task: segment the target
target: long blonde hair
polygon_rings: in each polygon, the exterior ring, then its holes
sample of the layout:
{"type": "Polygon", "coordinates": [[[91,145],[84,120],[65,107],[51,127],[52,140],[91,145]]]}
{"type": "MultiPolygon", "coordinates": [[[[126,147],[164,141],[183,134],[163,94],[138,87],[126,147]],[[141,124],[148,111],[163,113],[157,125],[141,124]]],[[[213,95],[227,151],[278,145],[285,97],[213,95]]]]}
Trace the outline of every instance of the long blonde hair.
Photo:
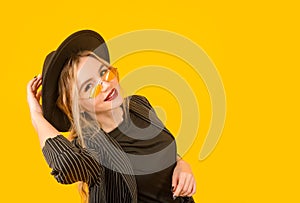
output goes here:
{"type": "Polygon", "coordinates": [[[90,51],[82,51],[77,54],[72,56],[71,56],[69,60],[63,69],[60,76],[59,83],[59,96],[57,102],[58,107],[66,114],[71,124],[70,131],[70,137],[73,139],[78,137],[82,145],[84,146],[83,136],[81,131],[82,127],[82,118],[80,115],[80,106],[78,102],[79,94],[77,86],[76,88],[77,80],[76,74],[78,70],[78,64],[81,57],[91,56],[95,58],[101,62],[109,66],[109,64],[94,53],[90,51]]]}
{"type": "MultiPolygon", "coordinates": [[[[66,114],[71,124],[69,131],[70,131],[69,138],[71,140],[77,138],[82,147],[85,147],[82,130],[82,123],[86,123],[80,115],[80,110],[78,102],[79,94],[77,86],[76,88],[77,81],[76,74],[78,70],[78,65],[81,57],[91,56],[97,59],[101,62],[108,64],[104,60],[100,58],[94,53],[90,51],[82,51],[75,55],[71,56],[71,57],[63,69],[60,76],[59,83],[59,96],[57,100],[57,104],[60,109],[66,114]]],[[[79,192],[83,203],[87,203],[89,198],[88,187],[86,183],[80,182],[78,185],[79,192]]]]}
{"type": "MultiPolygon", "coordinates": [[[[93,122],[90,117],[86,118],[85,114],[81,112],[79,101],[79,91],[77,87],[77,76],[78,66],[81,57],[91,56],[95,58],[105,65],[110,66],[107,62],[98,56],[94,53],[90,51],[82,51],[73,56],[72,56],[63,69],[60,76],[59,83],[59,96],[57,102],[58,107],[66,114],[71,124],[69,131],[70,131],[69,138],[70,140],[77,139],[82,147],[86,147],[84,140],[84,136],[83,129],[94,129],[95,133],[99,128],[100,124],[96,121],[93,122]]],[[[78,186],[79,192],[83,203],[88,203],[89,197],[88,186],[85,182],[80,182],[78,186]]],[[[128,100],[123,99],[123,111],[125,120],[128,116],[128,112],[129,106],[128,100]]],[[[131,167],[129,166],[129,162],[123,154],[119,154],[124,160],[124,166],[128,172],[128,174],[133,174],[131,167]]],[[[131,182],[132,187],[131,191],[136,192],[136,185],[132,184],[132,179],[126,175],[122,175],[126,182],[131,182]]],[[[119,81],[119,77],[117,73],[117,78],[119,81]]],[[[136,198],[136,196],[133,197],[136,198]]]]}

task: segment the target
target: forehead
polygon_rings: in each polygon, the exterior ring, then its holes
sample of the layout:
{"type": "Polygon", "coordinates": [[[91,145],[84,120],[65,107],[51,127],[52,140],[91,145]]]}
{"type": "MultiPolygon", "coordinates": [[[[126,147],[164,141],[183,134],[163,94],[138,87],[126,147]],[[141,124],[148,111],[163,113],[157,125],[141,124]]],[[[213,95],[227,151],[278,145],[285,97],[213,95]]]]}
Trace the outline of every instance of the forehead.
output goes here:
{"type": "Polygon", "coordinates": [[[80,57],[78,65],[77,74],[77,78],[81,78],[92,75],[96,73],[98,73],[97,72],[101,66],[105,65],[107,64],[105,64],[94,57],[92,56],[83,56],[85,57],[80,57]]]}

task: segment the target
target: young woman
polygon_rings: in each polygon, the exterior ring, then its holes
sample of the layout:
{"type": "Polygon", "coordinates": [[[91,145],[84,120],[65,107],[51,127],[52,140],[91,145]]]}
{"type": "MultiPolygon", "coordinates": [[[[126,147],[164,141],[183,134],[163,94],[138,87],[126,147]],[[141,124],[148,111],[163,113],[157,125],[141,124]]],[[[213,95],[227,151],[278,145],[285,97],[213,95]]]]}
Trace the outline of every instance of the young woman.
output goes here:
{"type": "Polygon", "coordinates": [[[41,147],[46,160],[52,169],[51,173],[59,183],[66,184],[80,182],[83,199],[87,202],[96,203],[100,202],[115,203],[144,202],[148,203],[155,202],[194,202],[192,196],[196,189],[196,183],[189,165],[181,159],[177,157],[176,146],[174,138],[157,117],[146,97],[134,95],[123,99],[117,69],[109,65],[109,54],[103,38],[96,32],[89,30],[84,30],[75,33],[70,36],[60,45],[56,51],[50,53],[46,58],[42,74],[29,81],[27,88],[27,97],[33,125],[39,137],[41,147]],[[70,140],[66,138],[59,133],[65,131],[70,131],[70,140]],[[39,104],[42,96],[42,105],[39,104]],[[37,90],[42,86],[42,91],[37,90]]]}

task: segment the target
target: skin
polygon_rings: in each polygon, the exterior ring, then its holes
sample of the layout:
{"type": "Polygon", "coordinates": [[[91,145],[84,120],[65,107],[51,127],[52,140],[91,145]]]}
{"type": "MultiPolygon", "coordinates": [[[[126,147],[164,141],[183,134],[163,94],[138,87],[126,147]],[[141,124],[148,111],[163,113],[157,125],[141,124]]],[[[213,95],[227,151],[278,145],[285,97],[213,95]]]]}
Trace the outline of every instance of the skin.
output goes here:
{"type": "MultiPolygon", "coordinates": [[[[120,92],[120,85],[116,76],[112,81],[107,82],[105,81],[101,81],[102,89],[100,93],[96,98],[92,99],[80,99],[79,103],[83,111],[87,112],[95,117],[101,125],[101,127],[105,132],[109,132],[117,127],[122,122],[123,118],[122,116],[123,114],[122,108],[119,106],[123,103],[123,98],[120,92]],[[110,101],[105,101],[105,99],[114,88],[118,93],[117,97],[110,101]]],[[[99,75],[102,71],[106,70],[107,65],[92,57],[81,57],[78,65],[77,76],[77,87],[81,90],[79,94],[81,95],[87,85],[91,83],[94,84],[99,80],[99,75]],[[91,82],[84,83],[89,80],[91,82]]]]}
{"type": "MultiPolygon", "coordinates": [[[[104,131],[109,132],[115,128],[121,123],[123,118],[122,116],[123,112],[121,108],[119,107],[123,100],[120,91],[120,86],[117,78],[114,78],[111,82],[102,82],[102,91],[95,99],[87,100],[85,99],[79,102],[83,111],[88,111],[93,114],[101,124],[104,131]],[[103,101],[114,87],[119,93],[117,97],[111,101],[103,101]]],[[[41,91],[38,91],[42,83],[42,77],[39,75],[28,82],[27,87],[27,101],[29,106],[32,123],[38,135],[41,148],[45,145],[45,141],[49,138],[57,137],[56,136],[61,133],[55,129],[44,117],[40,103],[41,95],[41,91]]],[[[172,189],[174,198],[181,196],[192,196],[196,191],[196,183],[190,165],[179,157],[177,159],[177,164],[174,170],[172,178],[172,189]]],[[[93,67],[99,68],[103,63],[91,57],[81,57],[79,64],[79,68],[77,72],[78,81],[77,85],[80,86],[84,80],[91,76],[88,73],[90,68],[93,67]]]]}

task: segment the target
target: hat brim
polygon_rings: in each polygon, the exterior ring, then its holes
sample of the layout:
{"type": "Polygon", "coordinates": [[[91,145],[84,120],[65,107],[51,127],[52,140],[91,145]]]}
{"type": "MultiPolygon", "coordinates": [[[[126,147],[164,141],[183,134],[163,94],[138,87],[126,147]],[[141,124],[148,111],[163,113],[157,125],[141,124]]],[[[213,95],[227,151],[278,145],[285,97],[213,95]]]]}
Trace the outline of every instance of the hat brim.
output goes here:
{"type": "Polygon", "coordinates": [[[58,83],[62,69],[71,56],[76,54],[80,51],[88,50],[93,52],[103,59],[109,62],[109,53],[107,47],[103,38],[97,33],[93,31],[89,30],[81,30],[71,35],[61,43],[57,50],[48,54],[45,60],[43,68],[42,77],[42,107],[44,116],[57,130],[61,132],[65,132],[69,130],[71,126],[70,122],[68,118],[58,107],[56,102],[59,95],[58,88],[58,83]]]}

